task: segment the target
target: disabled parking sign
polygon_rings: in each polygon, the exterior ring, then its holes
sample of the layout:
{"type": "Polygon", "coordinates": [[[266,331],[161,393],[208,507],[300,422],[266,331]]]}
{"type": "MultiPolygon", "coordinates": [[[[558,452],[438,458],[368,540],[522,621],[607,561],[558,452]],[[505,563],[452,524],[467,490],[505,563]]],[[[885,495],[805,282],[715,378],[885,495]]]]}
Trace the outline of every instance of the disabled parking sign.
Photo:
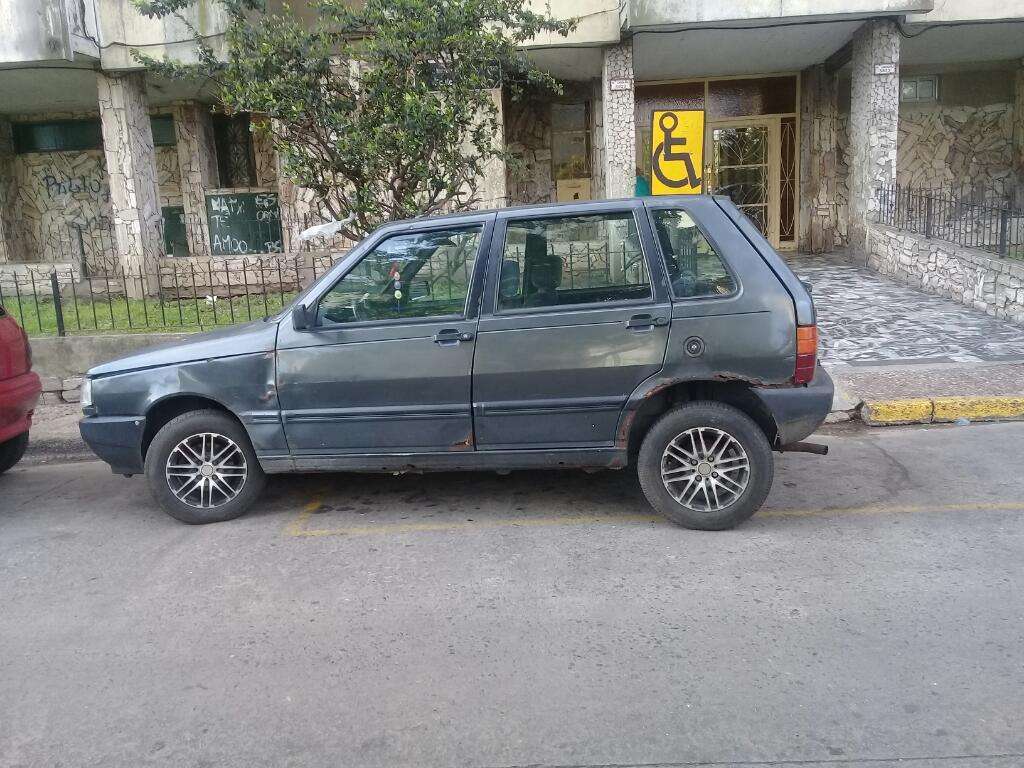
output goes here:
{"type": "Polygon", "coordinates": [[[703,110],[654,110],[652,118],[652,166],[651,193],[657,195],[700,194],[703,190],[703,149],[705,116],[703,110]]]}

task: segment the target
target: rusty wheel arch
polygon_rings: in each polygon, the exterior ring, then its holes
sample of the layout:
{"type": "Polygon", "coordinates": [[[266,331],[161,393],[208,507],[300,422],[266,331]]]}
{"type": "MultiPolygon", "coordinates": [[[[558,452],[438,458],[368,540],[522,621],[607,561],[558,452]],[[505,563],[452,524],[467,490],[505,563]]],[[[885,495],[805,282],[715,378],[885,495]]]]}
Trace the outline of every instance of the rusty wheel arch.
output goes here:
{"type": "Polygon", "coordinates": [[[778,428],[773,416],[753,389],[753,383],[740,380],[676,380],[658,382],[645,391],[640,398],[633,397],[627,405],[620,420],[616,436],[616,446],[626,449],[631,461],[637,454],[644,436],[656,419],[672,408],[687,402],[706,400],[721,402],[734,406],[753,419],[763,431],[770,444],[776,445],[778,441],[778,428]]]}

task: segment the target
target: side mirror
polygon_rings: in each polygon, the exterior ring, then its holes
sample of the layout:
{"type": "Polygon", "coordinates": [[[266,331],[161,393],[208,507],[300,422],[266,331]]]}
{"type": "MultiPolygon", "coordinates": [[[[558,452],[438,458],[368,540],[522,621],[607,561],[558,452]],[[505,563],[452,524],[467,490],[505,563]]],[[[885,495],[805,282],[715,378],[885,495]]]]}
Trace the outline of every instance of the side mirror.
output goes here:
{"type": "Polygon", "coordinates": [[[299,331],[309,330],[311,326],[311,320],[309,308],[305,305],[300,303],[295,306],[292,311],[292,320],[294,330],[299,331]]]}

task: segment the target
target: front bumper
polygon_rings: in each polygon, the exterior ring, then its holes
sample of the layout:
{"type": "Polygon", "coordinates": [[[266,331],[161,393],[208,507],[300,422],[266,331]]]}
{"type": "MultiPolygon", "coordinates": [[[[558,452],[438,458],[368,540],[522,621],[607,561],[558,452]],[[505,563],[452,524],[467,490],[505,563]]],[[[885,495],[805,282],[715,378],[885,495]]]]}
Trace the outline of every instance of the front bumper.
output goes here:
{"type": "Polygon", "coordinates": [[[40,379],[35,372],[30,371],[14,377],[0,380],[0,444],[29,430],[31,425],[31,417],[39,398],[41,387],[40,379]]]}
{"type": "Polygon", "coordinates": [[[145,426],[145,418],[140,416],[118,416],[106,417],[90,416],[80,420],[79,427],[83,440],[98,457],[109,464],[113,472],[119,474],[138,474],[143,472],[142,443],[145,426]]]}
{"type": "Polygon", "coordinates": [[[834,385],[829,375],[819,363],[812,381],[805,386],[773,387],[755,387],[754,391],[768,409],[775,421],[778,431],[778,444],[784,445],[800,441],[814,432],[824,421],[831,409],[834,392],[834,385]]]}

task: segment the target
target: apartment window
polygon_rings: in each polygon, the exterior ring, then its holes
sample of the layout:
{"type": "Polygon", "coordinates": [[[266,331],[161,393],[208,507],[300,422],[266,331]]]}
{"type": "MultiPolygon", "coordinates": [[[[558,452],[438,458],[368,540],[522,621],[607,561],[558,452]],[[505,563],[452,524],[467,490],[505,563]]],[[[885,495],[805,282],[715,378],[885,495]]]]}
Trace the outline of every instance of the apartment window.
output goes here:
{"type": "MultiPolygon", "coordinates": [[[[99,119],[83,119],[16,123],[12,126],[15,149],[18,154],[50,152],[95,150],[103,148],[101,123],[99,119]]],[[[176,142],[173,117],[168,115],[150,117],[155,146],[174,146],[176,142]]]]}
{"type": "Polygon", "coordinates": [[[22,154],[44,152],[79,151],[101,149],[103,145],[100,121],[96,120],[75,120],[17,123],[13,125],[13,135],[16,152],[22,154]]]}
{"type": "Polygon", "coordinates": [[[255,160],[250,127],[250,116],[246,113],[232,115],[214,115],[213,124],[220,183],[222,188],[243,188],[256,186],[255,160]]]}
{"type": "Polygon", "coordinates": [[[901,78],[901,84],[900,101],[917,103],[924,102],[936,102],[938,95],[938,77],[934,75],[927,76],[907,77],[901,78]]]}

